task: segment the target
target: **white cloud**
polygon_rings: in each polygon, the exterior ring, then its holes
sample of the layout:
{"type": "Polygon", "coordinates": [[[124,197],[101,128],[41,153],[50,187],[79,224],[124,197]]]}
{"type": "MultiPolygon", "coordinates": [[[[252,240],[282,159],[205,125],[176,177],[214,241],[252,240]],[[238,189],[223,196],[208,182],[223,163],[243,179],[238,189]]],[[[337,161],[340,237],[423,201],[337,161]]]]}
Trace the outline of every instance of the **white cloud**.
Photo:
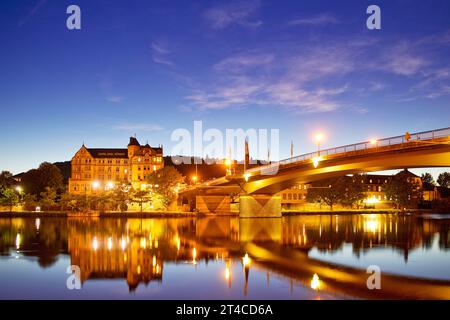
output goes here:
{"type": "Polygon", "coordinates": [[[310,17],[306,17],[293,20],[287,24],[293,26],[297,25],[318,26],[333,24],[335,24],[339,23],[339,20],[333,15],[329,13],[324,13],[316,15],[310,17]]]}
{"type": "Polygon", "coordinates": [[[168,48],[167,44],[163,44],[162,42],[152,42],[151,46],[152,50],[152,61],[155,63],[172,67],[175,65],[170,59],[169,56],[170,56],[172,52],[168,48]]]}
{"type": "Polygon", "coordinates": [[[215,64],[213,68],[217,71],[222,71],[240,73],[238,72],[246,71],[250,67],[257,67],[262,65],[266,65],[272,62],[274,58],[274,54],[264,54],[266,53],[258,54],[253,54],[245,53],[247,54],[242,54],[226,58],[220,61],[219,63],[215,64]]]}
{"type": "Polygon", "coordinates": [[[262,21],[253,19],[252,18],[256,13],[260,7],[260,0],[254,0],[252,1],[238,1],[230,2],[226,4],[214,7],[211,8],[205,11],[204,16],[205,18],[210,24],[214,29],[222,29],[232,25],[239,25],[247,27],[258,27],[262,25],[262,21]]]}
{"type": "Polygon", "coordinates": [[[425,68],[429,63],[424,56],[417,52],[417,48],[413,44],[406,42],[401,42],[390,49],[389,48],[384,56],[384,61],[378,64],[379,68],[383,70],[388,72],[393,73],[404,76],[411,76],[415,75],[425,68]]]}

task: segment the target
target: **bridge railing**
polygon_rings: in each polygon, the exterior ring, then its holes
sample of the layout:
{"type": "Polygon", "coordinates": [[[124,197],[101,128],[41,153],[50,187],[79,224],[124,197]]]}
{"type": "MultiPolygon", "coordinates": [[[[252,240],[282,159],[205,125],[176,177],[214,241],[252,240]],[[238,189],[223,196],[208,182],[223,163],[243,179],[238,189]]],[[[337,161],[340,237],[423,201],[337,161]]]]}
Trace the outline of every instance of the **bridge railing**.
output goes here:
{"type": "Polygon", "coordinates": [[[294,157],[282,160],[278,162],[253,168],[246,170],[247,173],[257,172],[263,170],[271,171],[270,168],[275,168],[281,166],[285,166],[301,162],[309,161],[318,156],[332,157],[339,156],[344,156],[357,153],[375,152],[382,148],[383,149],[403,149],[415,147],[422,142],[432,142],[439,139],[450,137],[450,127],[441,129],[410,134],[409,140],[405,135],[392,137],[373,141],[369,141],[327,149],[309,153],[294,157]]]}

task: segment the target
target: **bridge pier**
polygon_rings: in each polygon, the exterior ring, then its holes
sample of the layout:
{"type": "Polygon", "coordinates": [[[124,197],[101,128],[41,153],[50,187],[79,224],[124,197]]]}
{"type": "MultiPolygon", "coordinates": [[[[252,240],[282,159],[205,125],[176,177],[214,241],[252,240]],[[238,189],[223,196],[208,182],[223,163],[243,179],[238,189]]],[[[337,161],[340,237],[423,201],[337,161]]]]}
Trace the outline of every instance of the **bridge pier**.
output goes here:
{"type": "Polygon", "coordinates": [[[243,195],[240,195],[239,202],[239,217],[242,218],[270,217],[271,218],[278,217],[282,217],[281,210],[281,196],[278,194],[274,195],[266,194],[247,194],[243,195]]]}
{"type": "Polygon", "coordinates": [[[231,198],[229,195],[197,195],[195,201],[196,199],[196,206],[197,212],[204,214],[213,215],[227,215],[231,214],[231,204],[230,206],[231,198]]]}

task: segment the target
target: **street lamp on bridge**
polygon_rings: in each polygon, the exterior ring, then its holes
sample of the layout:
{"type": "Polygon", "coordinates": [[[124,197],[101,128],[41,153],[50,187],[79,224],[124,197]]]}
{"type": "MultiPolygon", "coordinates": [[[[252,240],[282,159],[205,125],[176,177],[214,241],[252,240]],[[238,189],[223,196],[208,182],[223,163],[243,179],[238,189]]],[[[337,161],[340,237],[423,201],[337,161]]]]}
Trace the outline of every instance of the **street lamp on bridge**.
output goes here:
{"type": "Polygon", "coordinates": [[[322,133],[316,133],[315,138],[315,140],[317,144],[318,156],[320,156],[320,144],[323,139],[323,137],[324,137],[322,133]]]}

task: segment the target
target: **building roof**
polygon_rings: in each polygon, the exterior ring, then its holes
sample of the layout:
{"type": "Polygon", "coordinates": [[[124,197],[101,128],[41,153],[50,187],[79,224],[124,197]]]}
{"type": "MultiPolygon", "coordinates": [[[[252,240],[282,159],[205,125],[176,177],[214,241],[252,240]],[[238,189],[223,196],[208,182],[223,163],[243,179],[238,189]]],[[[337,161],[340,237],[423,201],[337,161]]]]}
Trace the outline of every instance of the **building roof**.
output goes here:
{"type": "Polygon", "coordinates": [[[130,137],[130,141],[128,145],[129,146],[140,146],[139,142],[138,141],[135,137],[130,137]]]}
{"type": "Polygon", "coordinates": [[[87,148],[87,151],[90,153],[92,157],[97,158],[128,158],[128,149],[124,149],[106,148],[87,148]]]}

